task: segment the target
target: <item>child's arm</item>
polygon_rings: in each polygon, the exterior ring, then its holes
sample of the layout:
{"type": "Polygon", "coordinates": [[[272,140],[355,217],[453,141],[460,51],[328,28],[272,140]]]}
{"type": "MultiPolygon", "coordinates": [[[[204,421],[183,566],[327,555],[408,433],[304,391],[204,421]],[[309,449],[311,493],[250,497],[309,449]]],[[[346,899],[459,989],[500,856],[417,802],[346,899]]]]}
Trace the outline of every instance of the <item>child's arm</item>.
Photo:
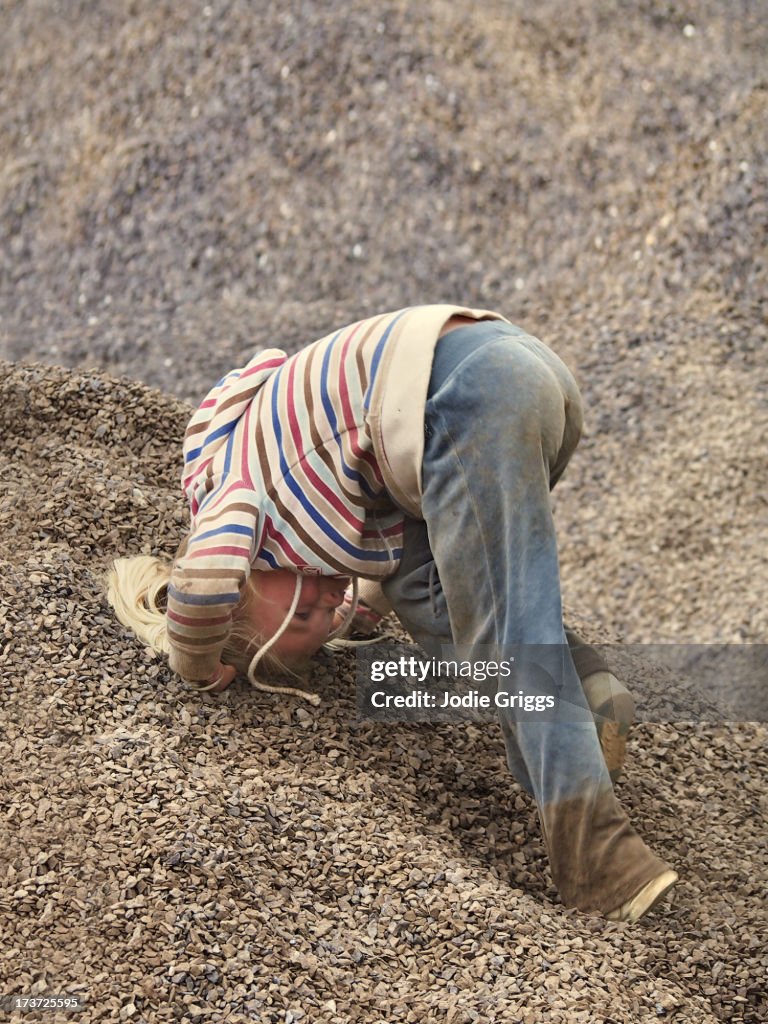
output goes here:
{"type": "Polygon", "coordinates": [[[220,482],[214,478],[209,493],[200,504],[194,530],[190,535],[184,553],[175,561],[168,589],[167,622],[170,647],[169,661],[171,669],[190,682],[211,681],[220,665],[221,651],[231,627],[232,613],[239,603],[243,588],[250,574],[252,556],[259,543],[259,510],[254,493],[239,480],[226,479],[220,482]]]}
{"type": "MultiPolygon", "coordinates": [[[[361,579],[358,584],[358,605],[351,625],[350,632],[371,635],[384,617],[392,611],[392,606],[384,595],[379,582],[361,579]]],[[[351,607],[352,593],[351,587],[345,594],[344,602],[337,611],[337,624],[340,623],[351,607]]]]}
{"type": "Polygon", "coordinates": [[[220,654],[231,625],[232,615],[250,573],[252,557],[260,546],[260,514],[256,496],[247,481],[249,445],[256,443],[248,423],[254,395],[288,359],[284,351],[270,349],[257,353],[245,367],[232,371],[213,387],[190,420],[184,436],[182,486],[190,502],[194,527],[186,550],[176,559],[168,591],[168,636],[171,644],[170,667],[184,678],[194,682],[212,682],[220,660],[220,654]]]}

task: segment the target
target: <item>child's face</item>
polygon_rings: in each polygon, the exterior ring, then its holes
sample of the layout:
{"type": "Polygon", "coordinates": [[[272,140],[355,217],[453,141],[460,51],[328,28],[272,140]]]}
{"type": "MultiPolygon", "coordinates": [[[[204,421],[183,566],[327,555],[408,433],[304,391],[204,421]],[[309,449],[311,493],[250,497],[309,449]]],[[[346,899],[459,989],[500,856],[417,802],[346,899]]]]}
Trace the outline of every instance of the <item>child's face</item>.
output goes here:
{"type": "MultiPolygon", "coordinates": [[[[288,664],[301,661],[317,652],[326,641],[334,625],[335,612],[342,602],[350,579],[316,576],[300,576],[302,584],[298,605],[287,627],[272,649],[273,653],[288,664]]],[[[250,590],[246,613],[260,634],[267,639],[275,634],[287,615],[293,599],[297,575],[287,570],[254,572],[254,588],[250,590]]]]}

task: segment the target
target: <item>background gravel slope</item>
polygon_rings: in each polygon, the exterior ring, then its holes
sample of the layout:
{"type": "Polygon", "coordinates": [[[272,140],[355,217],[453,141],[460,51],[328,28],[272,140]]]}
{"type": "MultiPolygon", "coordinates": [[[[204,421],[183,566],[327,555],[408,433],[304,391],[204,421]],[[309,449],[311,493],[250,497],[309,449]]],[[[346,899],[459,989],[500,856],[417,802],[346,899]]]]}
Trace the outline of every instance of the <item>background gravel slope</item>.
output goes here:
{"type": "MultiPolygon", "coordinates": [[[[759,2],[627,3],[393,2],[197,3],[32,0],[2,4],[0,120],[0,357],[71,368],[4,366],[2,561],[4,652],[0,990],[90,991],[89,1020],[320,1020],[758,1021],[765,1011],[765,730],[761,725],[643,725],[621,797],[656,848],[680,867],[684,881],[672,910],[633,931],[564,913],[549,885],[533,811],[506,773],[494,729],[356,724],[351,664],[321,665],[315,678],[325,703],[310,711],[240,689],[217,701],[183,693],[160,663],[115,627],[100,597],[99,574],[114,553],[173,549],[185,515],[176,491],[178,441],[189,406],[220,374],[266,344],[294,350],[340,323],[409,303],[452,300],[497,308],[553,346],[573,366],[585,394],[589,433],[555,496],[566,599],[590,635],[648,641],[765,643],[768,634],[766,280],[768,89],[764,8],[759,2]]],[[[640,684],[645,668],[637,656],[626,674],[640,684]]]]}

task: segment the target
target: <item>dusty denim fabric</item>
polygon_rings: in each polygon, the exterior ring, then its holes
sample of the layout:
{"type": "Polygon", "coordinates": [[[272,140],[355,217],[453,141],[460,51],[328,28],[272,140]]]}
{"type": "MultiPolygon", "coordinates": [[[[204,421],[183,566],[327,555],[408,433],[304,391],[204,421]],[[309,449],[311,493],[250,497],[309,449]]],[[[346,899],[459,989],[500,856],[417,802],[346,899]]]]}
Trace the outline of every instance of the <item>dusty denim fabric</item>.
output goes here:
{"type": "Polygon", "coordinates": [[[384,583],[384,591],[405,627],[430,656],[446,657],[446,643],[480,661],[515,657],[518,673],[505,687],[555,695],[555,712],[530,713],[513,709],[499,711],[510,770],[536,800],[555,884],[567,906],[608,912],[633,896],[644,884],[666,868],[635,833],[615,797],[594,726],[567,643],[563,625],[556,534],[548,495],[577,445],[582,425],[581,399],[572,374],[551,350],[519,329],[503,322],[485,322],[456,329],[442,337],[436,351],[425,414],[425,451],[423,463],[423,521],[407,520],[402,561],[397,573],[384,583]]]}

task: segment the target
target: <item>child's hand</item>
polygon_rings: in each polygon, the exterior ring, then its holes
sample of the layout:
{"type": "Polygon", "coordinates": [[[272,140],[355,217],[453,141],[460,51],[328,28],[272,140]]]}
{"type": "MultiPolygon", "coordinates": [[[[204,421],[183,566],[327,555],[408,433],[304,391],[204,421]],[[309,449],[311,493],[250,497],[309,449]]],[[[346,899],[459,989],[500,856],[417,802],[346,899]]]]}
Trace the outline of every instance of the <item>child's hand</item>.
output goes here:
{"type": "Polygon", "coordinates": [[[219,664],[216,670],[207,681],[207,685],[217,682],[217,685],[211,687],[211,692],[216,693],[221,693],[231,684],[234,679],[236,674],[236,670],[233,666],[219,664]]]}

